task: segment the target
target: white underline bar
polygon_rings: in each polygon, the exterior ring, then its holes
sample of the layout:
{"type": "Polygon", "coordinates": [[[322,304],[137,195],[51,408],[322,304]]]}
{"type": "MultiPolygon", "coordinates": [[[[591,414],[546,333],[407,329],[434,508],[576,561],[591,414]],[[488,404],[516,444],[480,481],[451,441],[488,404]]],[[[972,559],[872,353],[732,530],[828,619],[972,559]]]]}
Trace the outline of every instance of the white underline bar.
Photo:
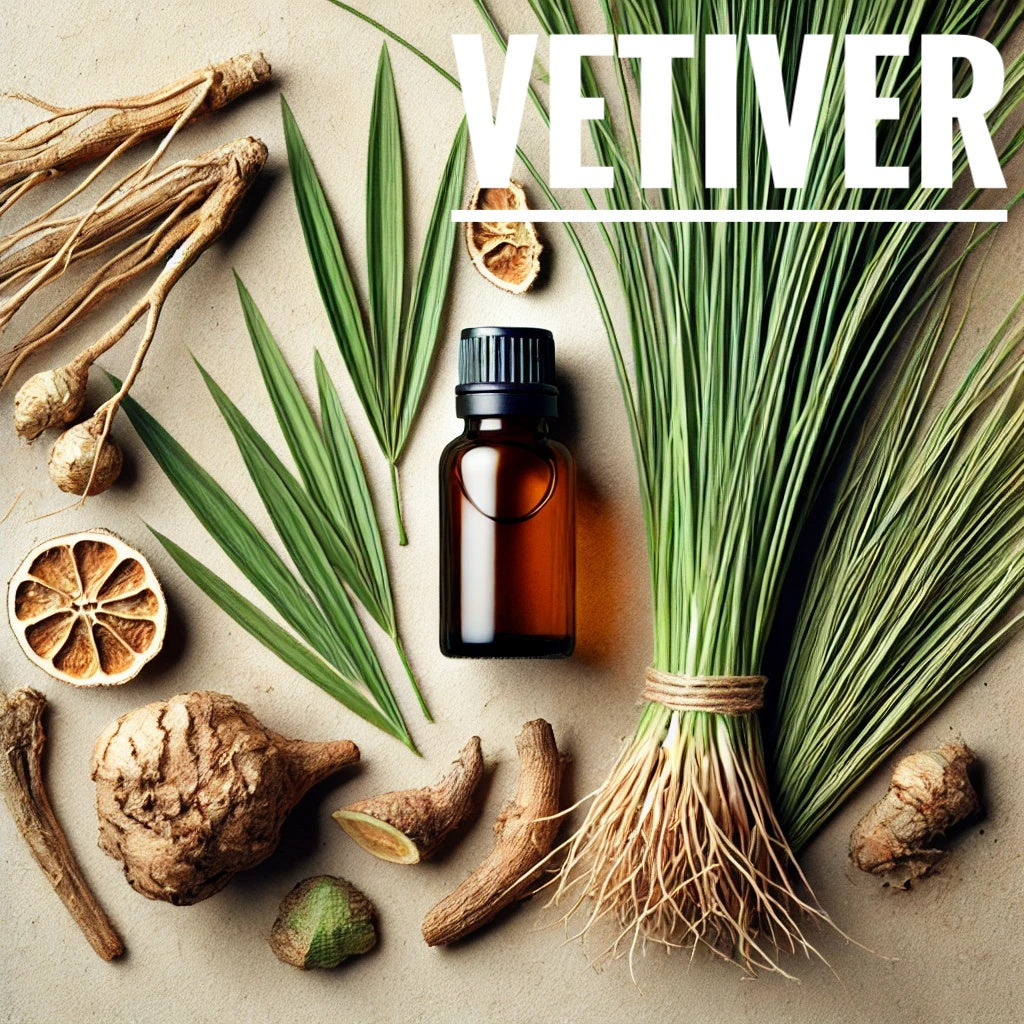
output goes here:
{"type": "Polygon", "coordinates": [[[1003,223],[1007,221],[1006,210],[769,210],[626,210],[586,209],[556,210],[546,209],[507,211],[490,209],[482,216],[480,210],[459,210],[451,211],[451,220],[456,223],[478,223],[485,220],[507,223],[529,222],[538,223],[759,223],[1003,223]]]}

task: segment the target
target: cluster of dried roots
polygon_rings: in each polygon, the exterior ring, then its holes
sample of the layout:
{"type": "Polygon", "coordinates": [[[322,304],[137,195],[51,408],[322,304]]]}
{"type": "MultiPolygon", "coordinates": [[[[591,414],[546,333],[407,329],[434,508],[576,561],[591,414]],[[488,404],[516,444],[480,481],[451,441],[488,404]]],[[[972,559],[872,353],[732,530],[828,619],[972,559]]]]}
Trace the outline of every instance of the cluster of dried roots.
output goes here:
{"type": "Polygon", "coordinates": [[[50,116],[0,142],[0,216],[37,186],[78,165],[100,161],[84,180],[40,214],[0,238],[0,333],[4,331],[29,299],[82,261],[100,261],[90,274],[15,342],[0,349],[0,388],[7,384],[25,360],[69,329],[123,287],[154,271],[158,272],[144,295],[101,337],[67,365],[32,376],[16,395],[14,417],[16,433],[30,441],[49,428],[63,428],[79,419],[85,404],[89,369],[100,356],[117,344],[142,317],[146,321],[134,360],[120,390],[85,421],[66,429],[50,451],[50,473],[61,489],[83,495],[99,493],[113,482],[121,468],[121,454],[109,436],[112,419],[136,378],[154,336],[159,316],[170,289],[230,223],[245,193],[265,163],[267,150],[260,140],[242,137],[195,158],[161,169],[158,164],[172,138],[189,120],[221,107],[270,79],[270,67],[262,56],[245,54],[195,72],[155,93],[75,108],[59,108],[22,96],[48,111],[50,116]],[[117,158],[144,139],[163,135],[153,155],[108,187],[82,212],[68,213],[65,208],[88,189],[117,158]]]}
{"type": "Polygon", "coordinates": [[[650,942],[694,952],[702,946],[754,973],[760,969],[787,974],[779,962],[779,951],[819,956],[802,931],[798,919],[806,915],[828,920],[814,902],[772,811],[755,715],[732,716],[677,711],[651,706],[645,726],[624,750],[590,805],[583,824],[567,844],[567,854],[555,883],[554,903],[570,902],[565,919],[584,918],[576,937],[584,937],[594,925],[607,919],[615,922],[615,934],[596,959],[614,958],[628,952],[631,959],[650,942]]]}

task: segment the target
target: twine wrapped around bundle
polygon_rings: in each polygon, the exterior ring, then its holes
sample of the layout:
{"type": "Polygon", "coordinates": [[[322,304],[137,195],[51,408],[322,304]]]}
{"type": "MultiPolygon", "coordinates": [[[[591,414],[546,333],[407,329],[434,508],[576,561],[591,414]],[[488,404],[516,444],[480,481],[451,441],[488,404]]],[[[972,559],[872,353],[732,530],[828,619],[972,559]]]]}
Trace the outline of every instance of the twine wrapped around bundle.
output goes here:
{"type": "Polygon", "coordinates": [[[767,678],[763,676],[696,676],[668,673],[648,666],[645,673],[644,701],[657,702],[673,710],[698,711],[729,715],[741,715],[758,711],[762,707],[767,678]]]}

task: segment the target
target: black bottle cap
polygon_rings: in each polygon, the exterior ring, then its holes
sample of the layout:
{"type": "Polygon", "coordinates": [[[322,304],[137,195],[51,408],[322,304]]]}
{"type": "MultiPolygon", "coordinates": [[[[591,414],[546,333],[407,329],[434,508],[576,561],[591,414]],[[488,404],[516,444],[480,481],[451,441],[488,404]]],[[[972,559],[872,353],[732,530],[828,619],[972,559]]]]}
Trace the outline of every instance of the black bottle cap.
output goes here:
{"type": "Polygon", "coordinates": [[[558,416],[558,390],[555,384],[554,340],[550,330],[529,327],[474,327],[461,330],[459,353],[459,383],[456,389],[456,410],[459,417],[479,416],[521,415],[553,418],[558,416]]]}

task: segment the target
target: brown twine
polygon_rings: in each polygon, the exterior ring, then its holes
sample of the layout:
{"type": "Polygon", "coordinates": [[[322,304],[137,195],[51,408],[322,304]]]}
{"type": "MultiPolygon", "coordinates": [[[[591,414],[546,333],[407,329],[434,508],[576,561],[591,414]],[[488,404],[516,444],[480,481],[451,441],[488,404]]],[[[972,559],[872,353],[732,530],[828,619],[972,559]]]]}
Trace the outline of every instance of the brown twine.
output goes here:
{"type": "Polygon", "coordinates": [[[647,667],[643,700],[660,703],[673,710],[695,710],[730,715],[740,715],[757,711],[762,707],[765,687],[767,680],[765,676],[694,676],[673,674],[647,667]]]}

